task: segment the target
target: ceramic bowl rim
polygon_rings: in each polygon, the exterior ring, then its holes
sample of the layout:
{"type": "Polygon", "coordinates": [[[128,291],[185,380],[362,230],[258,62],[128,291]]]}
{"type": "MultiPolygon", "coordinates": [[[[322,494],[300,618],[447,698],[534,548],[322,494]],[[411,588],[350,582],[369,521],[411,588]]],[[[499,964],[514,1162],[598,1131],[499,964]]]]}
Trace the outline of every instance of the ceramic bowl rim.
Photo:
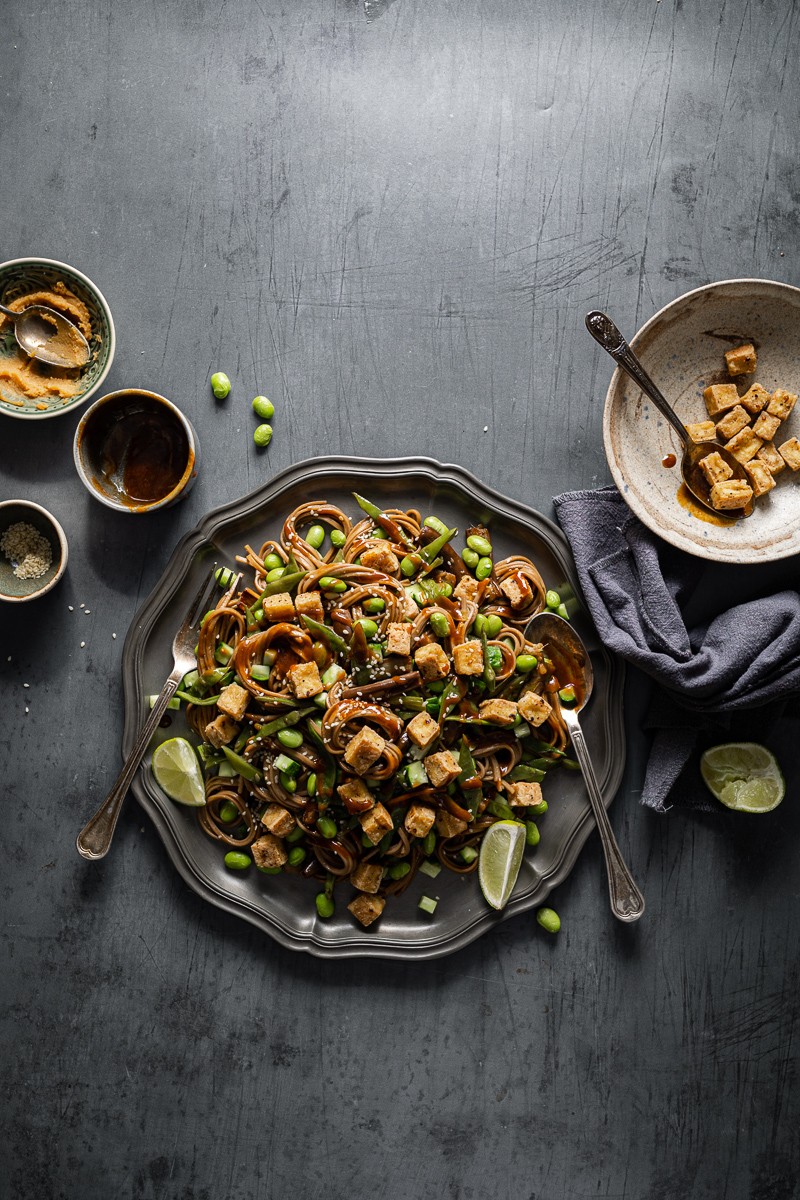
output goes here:
{"type": "Polygon", "coordinates": [[[23,603],[41,597],[51,590],[62,578],[66,570],[69,555],[67,538],[62,526],[52,513],[41,505],[33,501],[20,498],[0,501],[0,514],[5,509],[14,506],[21,506],[34,510],[40,514],[47,520],[54,530],[58,539],[60,551],[60,565],[54,576],[45,585],[34,591],[22,596],[11,596],[0,590],[0,602],[7,603],[23,603]]]}

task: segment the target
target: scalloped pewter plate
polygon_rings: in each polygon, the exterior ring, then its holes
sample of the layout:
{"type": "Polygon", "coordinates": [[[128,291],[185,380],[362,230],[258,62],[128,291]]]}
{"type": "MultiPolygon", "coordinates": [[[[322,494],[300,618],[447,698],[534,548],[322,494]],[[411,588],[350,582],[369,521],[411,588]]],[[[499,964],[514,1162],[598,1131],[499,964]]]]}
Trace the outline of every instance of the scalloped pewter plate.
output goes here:
{"type": "MultiPolygon", "coordinates": [[[[747,386],[756,380],[770,391],[778,387],[800,393],[800,289],[782,283],[752,278],[715,282],[682,295],[655,314],[637,333],[630,343],[650,375],[684,423],[707,420],[702,390],[713,383],[732,382],[725,368],[724,351],[743,341],[754,341],[759,358],[755,374],[736,378],[747,386]]],[[[800,553],[800,481],[788,468],[779,475],[776,488],[757,500],[753,515],[732,525],[716,525],[700,519],[679,504],[680,467],[664,468],[661,460],[671,453],[682,459],[678,436],[629,377],[616,368],[609,385],[604,410],[603,436],[608,464],[619,491],[636,516],[658,536],[692,555],[715,561],[742,564],[774,561],[800,553]]],[[[800,434],[800,404],[775,436],[779,443],[800,434]]]]}
{"type": "MultiPolygon", "coordinates": [[[[366,930],[356,925],[340,899],[334,918],[324,922],[315,915],[314,884],[295,876],[264,876],[252,871],[236,875],[225,869],[221,849],[201,832],[193,813],[163,797],[146,759],[133,784],[134,793],[153,821],[175,867],[196,893],[222,909],[248,920],[286,947],[324,957],[372,957],[428,959],[451,953],[493,928],[498,922],[536,907],[568,876],[594,824],[581,775],[559,770],[547,778],[546,793],[551,808],[542,823],[542,841],[526,857],[512,898],[502,914],[491,910],[482,899],[475,873],[462,878],[443,870],[435,880],[420,875],[401,898],[391,899],[380,921],[366,930]],[[423,893],[440,898],[435,915],[430,919],[416,907],[423,893]]],[[[144,697],[159,690],[171,667],[171,639],[192,597],[213,563],[230,564],[246,542],[259,546],[268,536],[277,536],[287,513],[311,499],[328,499],[353,515],[359,512],[351,494],[354,489],[389,507],[420,508],[463,530],[470,523],[488,524],[499,557],[518,549],[536,562],[547,584],[569,598],[578,590],[568,546],[560,530],[544,516],[489,489],[460,467],[422,459],[373,460],[341,457],[311,459],[292,467],[249,496],[210,512],[177,546],[162,577],[136,617],[127,636],[123,656],[125,708],[123,751],[129,753],[145,711],[144,697]]],[[[612,800],[624,772],[623,664],[607,654],[584,612],[577,610],[573,621],[590,649],[595,675],[595,691],[583,723],[607,806],[612,800]]],[[[186,733],[180,715],[162,737],[186,733]]]]}

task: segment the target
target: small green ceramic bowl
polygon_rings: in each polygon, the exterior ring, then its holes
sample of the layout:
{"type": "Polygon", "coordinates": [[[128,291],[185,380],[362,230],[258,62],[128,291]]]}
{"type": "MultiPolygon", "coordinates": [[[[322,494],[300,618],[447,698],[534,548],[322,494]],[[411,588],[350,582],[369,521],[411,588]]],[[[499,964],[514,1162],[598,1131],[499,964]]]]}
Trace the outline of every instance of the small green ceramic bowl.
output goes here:
{"type": "MultiPolygon", "coordinates": [[[[65,399],[46,394],[45,387],[40,396],[23,396],[3,375],[3,361],[19,365],[21,353],[17,346],[11,321],[0,316],[0,414],[20,419],[37,420],[58,416],[72,411],[86,402],[102,385],[111,367],[115,350],[115,331],[111,312],[103,295],[93,282],[75,268],[55,260],[32,257],[16,259],[0,264],[0,301],[11,306],[14,300],[35,291],[51,291],[59,283],[87,306],[92,328],[89,340],[91,360],[78,377],[79,386],[75,395],[65,399]]],[[[45,383],[58,369],[41,366],[36,368],[45,383]]]]}
{"type": "Polygon", "coordinates": [[[68,558],[68,546],[64,530],[52,514],[36,503],[24,500],[11,500],[0,503],[0,540],[9,527],[21,522],[31,525],[49,542],[52,556],[51,564],[45,573],[35,578],[21,578],[13,572],[16,565],[0,549],[0,602],[19,603],[37,598],[51,590],[62,577],[66,569],[68,558]]]}

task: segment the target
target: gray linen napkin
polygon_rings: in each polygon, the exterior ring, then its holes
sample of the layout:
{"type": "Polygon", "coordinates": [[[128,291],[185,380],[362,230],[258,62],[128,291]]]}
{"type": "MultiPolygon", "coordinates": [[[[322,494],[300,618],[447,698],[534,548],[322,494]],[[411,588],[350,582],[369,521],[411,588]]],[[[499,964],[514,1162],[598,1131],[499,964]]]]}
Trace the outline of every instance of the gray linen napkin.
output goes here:
{"type": "Polygon", "coordinates": [[[770,728],[789,698],[800,695],[800,597],[797,590],[797,558],[776,570],[759,567],[733,568],[704,562],[664,543],[642,525],[614,487],[565,493],[554,499],[557,517],[570,543],[584,597],[603,643],[652,677],[661,687],[644,721],[644,727],[655,731],[641,803],[663,812],[673,803],[712,810],[715,806],[694,768],[701,749],[714,742],[744,740],[767,741],[770,728]],[[771,591],[777,581],[783,584],[782,590],[771,591]]]}

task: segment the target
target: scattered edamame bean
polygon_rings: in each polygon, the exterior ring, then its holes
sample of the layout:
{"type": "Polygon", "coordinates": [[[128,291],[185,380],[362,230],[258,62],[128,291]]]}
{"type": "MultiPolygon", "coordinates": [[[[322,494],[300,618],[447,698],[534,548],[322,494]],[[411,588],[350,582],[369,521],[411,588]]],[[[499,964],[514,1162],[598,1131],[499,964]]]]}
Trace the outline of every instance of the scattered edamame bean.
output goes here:
{"type": "Polygon", "coordinates": [[[493,550],[491,543],[485,538],[480,535],[470,535],[466,540],[467,547],[477,553],[482,557],[491,557],[493,550]]]}
{"type": "Polygon", "coordinates": [[[277,739],[284,747],[295,749],[300,747],[303,742],[303,735],[298,729],[286,728],[278,731],[277,735],[277,739]]]}
{"type": "Polygon", "coordinates": [[[273,432],[271,425],[265,423],[258,426],[254,432],[253,439],[256,445],[262,448],[268,446],[272,438],[273,432]]]}
{"type": "Polygon", "coordinates": [[[538,659],[535,655],[527,654],[523,654],[516,657],[516,670],[521,673],[526,674],[534,670],[538,665],[538,659]]]}
{"type": "Polygon", "coordinates": [[[324,892],[317,894],[315,900],[317,912],[320,918],[324,919],[328,919],[333,916],[335,909],[334,900],[324,892]]]}
{"type": "Polygon", "coordinates": [[[307,858],[306,851],[301,847],[295,847],[290,850],[288,857],[288,864],[291,866],[299,866],[307,858]]]}
{"type": "Polygon", "coordinates": [[[372,614],[380,613],[385,610],[385,602],[382,598],[374,597],[370,597],[364,601],[362,606],[365,612],[372,614]]]}
{"type": "Polygon", "coordinates": [[[223,372],[215,372],[211,377],[210,384],[215,398],[219,399],[223,399],[227,397],[231,390],[231,383],[229,377],[223,372]]]}
{"type": "Polygon", "coordinates": [[[540,833],[538,827],[534,821],[525,821],[526,837],[526,845],[533,847],[539,843],[540,839],[540,833]]]}
{"type": "Polygon", "coordinates": [[[338,832],[338,827],[333,819],[326,817],[320,817],[317,822],[317,827],[320,834],[327,839],[331,839],[335,837],[338,832]]]}
{"type": "Polygon", "coordinates": [[[257,416],[267,421],[271,420],[275,411],[273,403],[266,396],[260,395],[254,398],[252,402],[252,407],[257,416]]]}
{"type": "Polygon", "coordinates": [[[561,602],[560,596],[558,592],[551,589],[546,592],[545,601],[547,608],[554,610],[558,608],[561,602]]]}
{"type": "Polygon", "coordinates": [[[491,558],[487,557],[481,557],[475,569],[475,575],[478,580],[482,580],[489,577],[491,575],[493,568],[493,563],[491,558]]]}
{"type": "Polygon", "coordinates": [[[474,569],[477,565],[480,559],[480,555],[476,552],[468,548],[465,548],[462,553],[462,558],[464,562],[469,568],[474,569]]]}
{"type": "Polygon", "coordinates": [[[230,568],[222,567],[216,570],[214,574],[216,581],[220,587],[227,588],[234,578],[235,574],[230,568]]]}
{"type": "Polygon", "coordinates": [[[436,611],[431,616],[429,620],[430,625],[437,637],[447,637],[450,633],[450,625],[448,620],[444,613],[436,611]]]}
{"type": "Polygon", "coordinates": [[[231,870],[245,870],[252,865],[252,860],[249,855],[238,851],[230,851],[224,855],[224,862],[227,868],[231,870]]]}
{"type": "Polygon", "coordinates": [[[542,907],[537,910],[536,915],[536,919],[540,926],[550,933],[557,933],[561,927],[561,922],[557,913],[550,908],[542,907]]]}
{"type": "Polygon", "coordinates": [[[485,631],[488,638],[496,638],[502,630],[503,624],[502,618],[496,614],[491,614],[485,618],[485,631]]]}
{"type": "Polygon", "coordinates": [[[305,540],[308,545],[315,549],[319,549],[322,545],[325,539],[326,533],[325,528],[321,525],[315,524],[308,529],[305,535],[305,540]]]}
{"type": "Polygon", "coordinates": [[[341,548],[347,540],[344,532],[335,528],[330,531],[330,540],[332,545],[336,548],[341,548]]]}

